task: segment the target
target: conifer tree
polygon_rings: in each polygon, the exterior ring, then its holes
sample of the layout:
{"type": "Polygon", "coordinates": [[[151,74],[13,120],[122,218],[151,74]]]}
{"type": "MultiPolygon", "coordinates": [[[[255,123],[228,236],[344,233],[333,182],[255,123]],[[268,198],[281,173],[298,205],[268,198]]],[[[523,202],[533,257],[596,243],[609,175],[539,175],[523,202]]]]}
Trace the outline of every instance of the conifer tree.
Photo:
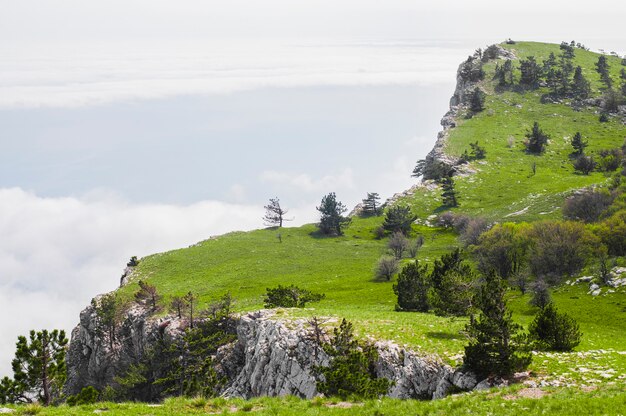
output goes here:
{"type": "Polygon", "coordinates": [[[529,326],[529,332],[539,348],[543,350],[560,351],[565,352],[570,351],[580,343],[581,338],[581,334],[578,323],[571,317],[564,313],[560,313],[551,301],[538,312],[534,319],[529,326]]]}
{"type": "Polygon", "coordinates": [[[578,99],[584,99],[588,98],[591,92],[590,82],[586,79],[582,73],[582,68],[579,66],[577,66],[574,73],[573,80],[572,91],[574,95],[578,99]]]}
{"type": "Polygon", "coordinates": [[[368,193],[366,198],[362,200],[362,207],[361,216],[377,216],[380,214],[381,210],[380,204],[377,202],[381,199],[378,193],[368,193]]]}
{"type": "Polygon", "coordinates": [[[430,308],[428,300],[428,294],[430,286],[430,279],[428,275],[428,265],[420,266],[418,259],[414,262],[408,263],[399,274],[397,283],[392,286],[397,298],[396,310],[401,311],[410,311],[427,312],[430,308]]]}
{"type": "Polygon", "coordinates": [[[418,217],[412,213],[410,206],[394,205],[387,210],[383,224],[383,228],[387,231],[394,233],[397,232],[401,232],[405,235],[410,233],[412,224],[418,217]]]}
{"type": "Polygon", "coordinates": [[[539,82],[541,70],[534,57],[530,56],[525,60],[520,61],[520,72],[521,70],[520,84],[526,86],[533,88],[537,87],[539,82]]]}
{"type": "Polygon", "coordinates": [[[520,332],[521,326],[513,322],[511,313],[506,304],[506,287],[504,281],[494,273],[490,273],[485,276],[485,282],[480,288],[475,297],[475,305],[480,312],[478,317],[470,321],[466,328],[470,340],[465,349],[464,366],[473,372],[481,379],[491,376],[507,377],[515,372],[524,370],[530,364],[532,357],[529,351],[527,335],[520,332]]]}
{"type": "Polygon", "coordinates": [[[263,219],[265,225],[271,227],[282,227],[284,221],[291,221],[284,218],[288,211],[282,208],[279,201],[278,197],[275,198],[270,198],[268,205],[264,206],[266,212],[263,219]]]}
{"type": "Polygon", "coordinates": [[[529,153],[538,154],[542,153],[550,137],[542,131],[537,122],[534,123],[532,130],[528,132],[526,136],[527,140],[525,142],[526,149],[529,153]]]}
{"type": "Polygon", "coordinates": [[[340,236],[343,235],[343,228],[350,223],[350,219],[341,215],[348,210],[341,202],[337,201],[335,193],[332,192],[322,198],[320,206],[316,208],[320,213],[320,221],[319,226],[320,230],[323,234],[340,236]]]}
{"type": "Polygon", "coordinates": [[[612,89],[612,80],[610,76],[610,71],[609,73],[610,68],[606,56],[600,55],[595,65],[596,66],[596,70],[600,75],[602,81],[608,89],[612,89]]]}
{"type": "Polygon", "coordinates": [[[588,142],[583,140],[581,135],[580,132],[576,132],[573,137],[571,141],[571,144],[574,150],[573,155],[575,156],[579,156],[583,154],[584,154],[584,149],[588,146],[588,142]]]}
{"type": "Polygon", "coordinates": [[[18,336],[15,357],[12,362],[12,367],[14,375],[13,380],[6,377],[0,381],[0,403],[29,403],[35,400],[47,406],[60,396],[66,377],[65,354],[68,341],[63,330],[54,330],[50,332],[46,330],[36,331],[32,330],[28,339],[24,336],[18,336]]]}
{"type": "Polygon", "coordinates": [[[159,301],[161,297],[158,292],[157,288],[153,285],[151,285],[144,281],[140,280],[138,281],[139,289],[135,294],[135,298],[138,303],[142,304],[146,304],[150,306],[153,311],[157,309],[159,301]]]}
{"type": "Polygon", "coordinates": [[[484,110],[485,97],[485,93],[477,86],[473,91],[470,97],[470,110],[476,113],[484,110]]]}
{"type": "Polygon", "coordinates": [[[444,178],[442,182],[442,201],[444,206],[449,207],[457,207],[458,205],[457,193],[455,189],[455,184],[453,178],[449,176],[444,178]]]}

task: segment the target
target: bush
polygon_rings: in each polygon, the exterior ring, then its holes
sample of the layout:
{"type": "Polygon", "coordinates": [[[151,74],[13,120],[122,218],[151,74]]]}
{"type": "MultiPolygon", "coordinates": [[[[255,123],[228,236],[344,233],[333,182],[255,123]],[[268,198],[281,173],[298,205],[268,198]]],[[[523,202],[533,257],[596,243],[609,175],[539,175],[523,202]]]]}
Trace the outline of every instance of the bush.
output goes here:
{"type": "Polygon", "coordinates": [[[92,386],[87,386],[82,389],[79,394],[68,396],[66,403],[70,406],[74,406],[81,405],[92,404],[97,402],[99,396],[99,392],[92,386]]]}
{"type": "Polygon", "coordinates": [[[426,312],[430,309],[428,299],[428,294],[430,286],[430,280],[428,274],[428,266],[420,266],[418,260],[406,265],[399,274],[397,282],[393,287],[394,292],[397,297],[396,311],[409,311],[426,312]]]}
{"type": "Polygon", "coordinates": [[[389,282],[398,271],[399,267],[399,263],[397,259],[393,257],[388,256],[384,256],[379,259],[375,270],[375,274],[376,278],[381,279],[385,279],[389,282]]]}
{"type": "Polygon", "coordinates": [[[601,115],[599,117],[599,122],[604,123],[609,121],[609,118],[607,114],[605,113],[601,113],[601,115]]]}
{"type": "Polygon", "coordinates": [[[566,314],[558,312],[553,303],[549,303],[542,309],[537,314],[529,327],[529,332],[531,337],[535,342],[538,349],[543,350],[566,352],[571,351],[580,343],[581,338],[581,334],[578,323],[572,318],[566,314]]]}
{"type": "Polygon", "coordinates": [[[478,244],[473,248],[473,256],[477,263],[480,271],[484,273],[488,273],[495,270],[502,278],[506,279],[519,272],[526,259],[528,244],[528,240],[524,237],[520,231],[520,226],[510,223],[497,224],[489,230],[481,234],[478,240],[478,244]]]}
{"type": "Polygon", "coordinates": [[[598,170],[604,172],[613,172],[619,168],[622,160],[623,156],[621,149],[612,149],[608,150],[602,150],[599,152],[600,158],[597,164],[598,170]]]}
{"type": "Polygon", "coordinates": [[[613,199],[609,192],[605,190],[587,190],[573,195],[566,199],[563,208],[563,215],[566,219],[583,221],[588,223],[597,221],[605,210],[611,205],[613,199]]]}
{"type": "Polygon", "coordinates": [[[575,158],[572,163],[575,171],[584,174],[582,175],[587,175],[593,171],[596,167],[596,163],[592,156],[588,156],[583,154],[575,158]]]}
{"type": "Polygon", "coordinates": [[[626,210],[622,210],[617,212],[594,228],[594,234],[598,236],[607,249],[609,255],[616,256],[626,256],[626,210]]]}
{"type": "Polygon", "coordinates": [[[460,233],[460,239],[466,247],[468,246],[477,244],[479,240],[480,235],[489,228],[490,224],[486,219],[481,217],[471,218],[460,233]]]}
{"type": "Polygon", "coordinates": [[[529,302],[532,306],[543,308],[548,305],[551,301],[551,297],[549,287],[545,280],[543,278],[539,278],[532,284],[531,288],[532,296],[529,302]]]}
{"type": "Polygon", "coordinates": [[[388,247],[391,251],[395,258],[398,260],[402,259],[404,252],[409,248],[409,242],[402,232],[397,231],[391,236],[388,243],[388,247]]]}
{"type": "Polygon", "coordinates": [[[529,263],[531,270],[535,276],[555,276],[572,275],[578,272],[594,254],[594,250],[600,246],[598,239],[586,230],[584,224],[571,221],[541,221],[533,224],[531,228],[526,233],[530,245],[529,254],[529,263]]]}
{"type": "Polygon", "coordinates": [[[362,345],[354,337],[352,324],[343,318],[340,327],[334,329],[334,335],[330,342],[323,345],[324,350],[331,358],[330,365],[326,367],[319,367],[315,370],[322,376],[324,381],[318,381],[317,386],[319,392],[329,396],[335,396],[345,399],[351,398],[364,399],[370,399],[377,398],[387,393],[392,384],[387,378],[378,378],[375,368],[379,357],[376,347],[366,344],[362,345]]]}
{"type": "Polygon", "coordinates": [[[325,295],[316,293],[297,287],[294,285],[284,287],[278,284],[278,287],[271,289],[267,287],[264,299],[265,308],[288,307],[297,307],[302,308],[306,306],[306,303],[320,301],[325,298],[325,295]]]}
{"type": "Polygon", "coordinates": [[[424,238],[422,235],[418,235],[415,239],[413,243],[410,243],[408,250],[409,250],[409,255],[411,258],[415,258],[417,256],[418,252],[423,245],[424,243],[424,238]]]}

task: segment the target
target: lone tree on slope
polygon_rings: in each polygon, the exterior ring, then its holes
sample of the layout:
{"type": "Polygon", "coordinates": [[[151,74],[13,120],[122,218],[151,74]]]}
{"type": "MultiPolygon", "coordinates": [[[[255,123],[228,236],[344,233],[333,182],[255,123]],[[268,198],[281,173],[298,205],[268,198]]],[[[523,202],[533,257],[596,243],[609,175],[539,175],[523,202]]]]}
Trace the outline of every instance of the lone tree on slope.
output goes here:
{"type": "Polygon", "coordinates": [[[350,219],[341,215],[348,210],[346,206],[337,200],[334,192],[332,192],[322,198],[320,206],[315,208],[320,212],[320,217],[319,228],[322,233],[328,235],[334,235],[339,236],[343,235],[343,227],[350,223],[350,219]]]}
{"type": "Polygon", "coordinates": [[[537,154],[541,154],[544,150],[545,146],[550,138],[547,134],[543,132],[539,126],[538,122],[534,122],[533,128],[527,133],[526,137],[525,146],[528,153],[537,154]]]}
{"type": "Polygon", "coordinates": [[[381,208],[379,203],[380,197],[378,193],[368,193],[366,198],[362,200],[362,208],[361,215],[365,217],[368,216],[377,216],[381,213],[381,208]]]}
{"type": "Polygon", "coordinates": [[[458,205],[457,193],[456,193],[454,180],[450,177],[446,177],[442,182],[442,201],[444,206],[449,207],[457,207],[458,205]]]}
{"type": "Polygon", "coordinates": [[[270,198],[268,205],[264,206],[266,212],[263,218],[264,223],[268,226],[273,227],[277,226],[282,227],[284,221],[290,221],[290,219],[283,218],[288,211],[282,208],[279,201],[278,197],[274,198],[270,198]]]}

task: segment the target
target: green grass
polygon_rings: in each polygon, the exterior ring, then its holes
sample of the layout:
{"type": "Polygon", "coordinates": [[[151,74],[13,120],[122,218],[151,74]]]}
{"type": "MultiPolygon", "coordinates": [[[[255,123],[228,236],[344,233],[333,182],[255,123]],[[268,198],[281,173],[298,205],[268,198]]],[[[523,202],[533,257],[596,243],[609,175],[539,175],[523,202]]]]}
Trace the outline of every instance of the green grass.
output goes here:
{"type": "MultiPolygon", "coordinates": [[[[261,230],[233,233],[203,241],[191,247],[150,256],[141,260],[131,283],[118,291],[123,300],[131,302],[139,279],[145,279],[158,288],[166,304],[171,297],[192,291],[199,296],[199,306],[203,307],[228,292],[236,299],[235,311],[244,312],[262,308],[265,289],[280,284],[292,284],[327,295],[325,299],[304,309],[278,310],[278,317],[296,319],[314,315],[331,318],[329,325],[343,317],[352,321],[359,336],[390,340],[428,354],[434,353],[450,364],[459,363],[465,341],[461,331],[467,320],[438,317],[432,314],[394,312],[393,282],[374,280],[373,270],[378,258],[386,252],[386,240],[376,240],[373,232],[382,223],[382,217],[364,219],[355,218],[343,237],[327,238],[318,235],[314,225],[281,229],[282,244],[276,239],[277,230],[261,230]]],[[[621,145],[626,137],[626,126],[616,119],[600,124],[594,110],[575,111],[567,104],[540,104],[542,90],[520,93],[509,91],[496,93],[491,78],[494,65],[490,63],[483,88],[491,93],[487,99],[487,109],[473,118],[460,120],[457,127],[451,130],[446,151],[458,156],[476,140],[487,149],[487,159],[470,164],[476,173],[456,179],[460,205],[456,211],[497,221],[528,221],[561,217],[560,208],[565,197],[575,189],[608,181],[601,172],[585,176],[575,174],[569,160],[569,138],[578,130],[589,143],[588,153],[621,145]],[[544,155],[536,156],[525,154],[522,141],[535,120],[552,137],[544,155]],[[509,136],[515,137],[513,147],[508,146],[509,136]],[[532,163],[536,163],[536,175],[531,174],[532,163]]],[[[506,394],[514,394],[517,387],[498,392],[465,395],[431,403],[386,400],[366,403],[358,408],[360,414],[464,414],[472,412],[506,414],[519,412],[573,414],[605,414],[608,403],[612,403],[611,415],[624,408],[624,396],[617,393],[626,386],[626,295],[624,291],[592,298],[583,286],[562,286],[553,295],[557,306],[577,319],[584,334],[583,341],[573,354],[537,354],[531,367],[535,380],[559,387],[548,387],[550,395],[542,400],[522,399],[512,401],[501,398],[506,394]],[[599,391],[582,393],[580,389],[593,384],[603,384],[599,391]]],[[[246,402],[252,405],[249,414],[354,414],[354,409],[331,408],[300,400],[267,398],[246,402]]],[[[418,256],[421,262],[429,263],[459,244],[451,231],[424,225],[414,225],[413,235],[422,234],[426,241],[418,256]]],[[[148,408],[143,405],[107,405],[110,414],[166,414],[175,406],[177,415],[204,412],[210,404],[194,407],[193,401],[170,400],[162,407],[148,408]]],[[[399,201],[411,206],[423,224],[441,211],[440,189],[423,187],[399,201]]],[[[552,50],[558,55],[558,46],[524,42],[506,46],[522,58],[533,54],[541,62],[552,50]]],[[[528,297],[511,290],[510,298],[515,320],[527,326],[536,310],[528,306],[528,297]]],[[[583,67],[597,95],[601,84],[593,65],[599,55],[576,49],[576,64],[583,67]]],[[[244,402],[230,401],[215,410],[219,412],[240,409],[244,402]]],[[[616,85],[620,64],[618,58],[609,58],[616,85]]]]}
{"type": "MultiPolygon", "coordinates": [[[[101,403],[70,408],[65,406],[46,408],[38,408],[38,414],[47,416],[66,415],[92,415],[98,410],[107,415],[165,415],[195,415],[204,414],[278,416],[359,415],[379,416],[436,415],[444,416],[478,414],[516,415],[520,414],[529,415],[554,414],[563,415],[626,415],[626,396],[620,388],[612,386],[591,391],[581,391],[571,388],[552,388],[544,390],[545,396],[540,399],[525,397],[526,393],[533,392],[519,385],[497,390],[491,390],[451,396],[441,400],[427,401],[386,399],[361,402],[340,402],[330,399],[316,399],[309,401],[291,397],[281,398],[258,398],[247,401],[241,400],[169,399],[157,406],[137,403],[101,403]]],[[[17,415],[34,413],[24,413],[25,408],[18,408],[17,415]]]]}

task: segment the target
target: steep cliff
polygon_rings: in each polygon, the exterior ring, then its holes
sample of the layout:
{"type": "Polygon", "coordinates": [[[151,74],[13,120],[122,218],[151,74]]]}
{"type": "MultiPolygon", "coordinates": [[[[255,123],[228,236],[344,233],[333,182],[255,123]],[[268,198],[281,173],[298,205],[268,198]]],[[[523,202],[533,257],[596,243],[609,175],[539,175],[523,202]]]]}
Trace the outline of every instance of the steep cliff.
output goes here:
{"type": "MultiPolygon", "coordinates": [[[[285,396],[292,395],[304,398],[311,398],[317,395],[315,367],[328,365],[329,357],[310,336],[310,328],[305,320],[278,320],[273,311],[263,310],[246,314],[238,318],[236,327],[237,341],[222,347],[215,358],[217,373],[228,381],[220,394],[229,397],[285,396]]],[[[90,306],[81,313],[80,323],[73,331],[67,360],[68,368],[67,393],[74,394],[89,385],[101,390],[112,383],[115,376],[121,374],[132,364],[138,362],[148,347],[160,336],[180,337],[182,322],[175,317],[152,318],[146,309],[136,306],[130,309],[117,331],[115,340],[112,344],[98,335],[94,308],[90,306]]],[[[377,376],[390,379],[394,383],[388,393],[389,397],[427,399],[443,397],[452,390],[472,390],[478,382],[472,375],[453,370],[435,357],[423,356],[388,342],[376,342],[380,358],[376,367],[377,376]]]]}

